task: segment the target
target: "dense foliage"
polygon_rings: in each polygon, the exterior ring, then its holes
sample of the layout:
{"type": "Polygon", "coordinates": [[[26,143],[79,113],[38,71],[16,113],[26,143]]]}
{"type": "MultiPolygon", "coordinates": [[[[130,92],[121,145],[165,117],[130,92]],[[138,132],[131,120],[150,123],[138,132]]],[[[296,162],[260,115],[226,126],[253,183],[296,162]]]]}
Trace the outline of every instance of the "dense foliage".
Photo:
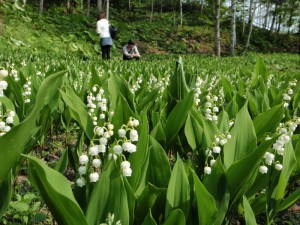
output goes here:
{"type": "MultiPolygon", "coordinates": [[[[79,14],[66,14],[59,16],[49,9],[42,16],[30,10],[24,11],[16,5],[1,3],[3,12],[15,12],[5,15],[0,31],[0,159],[0,224],[95,224],[152,225],[215,224],[285,224],[276,220],[276,214],[288,209],[299,200],[300,150],[300,82],[299,56],[291,54],[261,55],[249,54],[244,57],[231,57],[223,58],[195,55],[172,55],[144,54],[141,61],[120,62],[118,49],[134,30],[133,37],[148,35],[152,45],[156,46],[165,34],[162,30],[175,28],[161,24],[155,28],[163,34],[154,40],[149,33],[155,29],[154,25],[143,33],[145,21],[134,24],[126,31],[121,32],[114,49],[114,58],[109,61],[100,61],[99,56],[98,38],[94,33],[95,20],[79,14]]],[[[113,17],[117,11],[112,13],[112,20],[120,26],[124,22],[113,17]]],[[[294,224],[300,221],[296,214],[294,224]]],[[[169,46],[182,43],[174,41],[169,46]]],[[[179,28],[189,30],[188,26],[179,28]]]]}

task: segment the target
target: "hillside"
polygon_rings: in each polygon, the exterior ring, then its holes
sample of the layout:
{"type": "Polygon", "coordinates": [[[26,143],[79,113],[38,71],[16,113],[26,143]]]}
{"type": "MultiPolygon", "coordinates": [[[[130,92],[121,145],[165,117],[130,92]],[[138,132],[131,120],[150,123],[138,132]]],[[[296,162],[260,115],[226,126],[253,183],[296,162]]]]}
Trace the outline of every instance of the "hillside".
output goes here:
{"type": "MultiPolygon", "coordinates": [[[[18,6],[2,2],[0,5],[0,11],[2,16],[0,19],[0,47],[4,52],[15,51],[28,51],[33,54],[42,52],[53,53],[56,55],[64,55],[71,52],[85,58],[91,58],[100,53],[99,38],[95,32],[96,14],[95,10],[91,12],[89,17],[85,16],[85,11],[74,9],[70,14],[64,5],[49,5],[41,16],[38,12],[38,7],[26,6],[24,9],[18,6]]],[[[143,55],[160,54],[199,54],[212,55],[214,46],[214,29],[212,20],[204,15],[199,15],[195,10],[184,15],[184,26],[179,26],[177,15],[172,12],[158,13],[154,13],[151,22],[150,20],[151,16],[144,6],[136,6],[130,12],[120,9],[115,9],[112,5],[110,13],[110,22],[118,27],[119,33],[113,51],[114,56],[118,56],[121,48],[129,39],[134,39],[137,43],[143,55]]],[[[276,35],[258,28],[254,28],[249,51],[264,53],[282,52],[297,53],[298,49],[298,41],[297,36],[276,35]]],[[[229,18],[224,17],[221,26],[221,37],[222,55],[227,56],[228,52],[230,37],[230,23],[229,18]]],[[[242,37],[241,30],[241,26],[238,22],[237,29],[238,40],[236,48],[236,54],[241,54],[244,48],[244,39],[247,37],[242,37]]]]}

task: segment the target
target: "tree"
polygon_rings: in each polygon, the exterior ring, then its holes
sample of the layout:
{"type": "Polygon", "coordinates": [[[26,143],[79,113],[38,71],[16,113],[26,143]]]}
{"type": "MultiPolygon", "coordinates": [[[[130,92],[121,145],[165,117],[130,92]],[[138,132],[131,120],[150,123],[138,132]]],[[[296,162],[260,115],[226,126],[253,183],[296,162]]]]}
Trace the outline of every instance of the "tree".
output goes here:
{"type": "Polygon", "coordinates": [[[231,31],[230,48],[230,55],[233,56],[234,56],[235,45],[236,41],[236,7],[237,1],[235,0],[231,0],[231,31]]]}
{"type": "Polygon", "coordinates": [[[252,36],[253,24],[253,18],[254,18],[257,7],[256,6],[256,2],[253,2],[253,11],[251,13],[249,24],[249,31],[246,44],[244,50],[243,54],[245,54],[247,51],[250,44],[251,34],[252,36]]]}
{"type": "Polygon", "coordinates": [[[97,7],[98,15],[102,10],[102,0],[97,0],[97,7]]]}
{"type": "Polygon", "coordinates": [[[214,51],[216,56],[219,57],[221,56],[221,52],[220,37],[220,8],[221,4],[220,0],[215,0],[215,26],[214,37],[215,51],[214,51]]]}

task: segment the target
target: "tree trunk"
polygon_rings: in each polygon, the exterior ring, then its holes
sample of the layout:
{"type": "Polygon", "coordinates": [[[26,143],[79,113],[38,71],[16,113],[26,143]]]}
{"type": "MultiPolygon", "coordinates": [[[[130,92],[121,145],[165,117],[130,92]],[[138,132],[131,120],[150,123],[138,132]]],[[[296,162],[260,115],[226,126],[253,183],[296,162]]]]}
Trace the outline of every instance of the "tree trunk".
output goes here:
{"type": "Polygon", "coordinates": [[[87,0],[87,7],[86,16],[89,17],[90,13],[90,0],[87,0]]]}
{"type": "Polygon", "coordinates": [[[252,23],[252,16],[253,4],[253,0],[250,0],[249,10],[248,15],[248,26],[249,28],[251,21],[252,23]]]}
{"type": "Polygon", "coordinates": [[[108,21],[109,19],[109,0],[107,0],[106,3],[106,17],[108,21]]]}
{"type": "Polygon", "coordinates": [[[43,14],[44,4],[44,0],[40,0],[40,3],[39,8],[40,14],[43,14]]]}
{"type": "Polygon", "coordinates": [[[97,0],[97,7],[98,15],[102,10],[102,0],[97,0]]]}
{"type": "Polygon", "coordinates": [[[151,3],[151,11],[150,22],[152,22],[153,18],[154,4],[154,0],[152,0],[151,3]]]}
{"type": "Polygon", "coordinates": [[[232,10],[231,14],[232,18],[231,16],[231,31],[230,48],[230,55],[233,56],[234,56],[234,52],[236,40],[236,2],[237,4],[236,0],[231,0],[231,12],[232,10]]]}
{"type": "Polygon", "coordinates": [[[253,25],[253,21],[252,21],[255,15],[256,7],[255,8],[256,4],[257,3],[254,3],[254,7],[252,15],[251,14],[251,19],[250,24],[249,31],[246,44],[243,54],[245,54],[247,51],[250,44],[251,34],[252,36],[253,25]]]}
{"type": "Polygon", "coordinates": [[[131,0],[128,0],[128,10],[131,11],[131,0]]]}
{"type": "Polygon", "coordinates": [[[183,15],[182,4],[182,0],[180,0],[180,24],[182,27],[183,23],[183,15]]]}
{"type": "Polygon", "coordinates": [[[215,29],[214,34],[215,50],[215,55],[218,57],[222,56],[221,55],[220,37],[220,0],[215,0],[215,29]]]}
{"type": "Polygon", "coordinates": [[[266,7],[266,13],[264,19],[264,24],[263,25],[264,29],[267,29],[268,21],[269,14],[270,8],[270,2],[271,1],[267,0],[266,7]]]}
{"type": "Polygon", "coordinates": [[[288,31],[287,33],[289,36],[290,32],[290,29],[292,25],[292,18],[294,13],[295,1],[293,0],[290,8],[290,13],[288,21],[288,25],[287,23],[288,27],[288,31]]]}
{"type": "Polygon", "coordinates": [[[160,11],[162,14],[163,10],[163,0],[161,0],[161,7],[160,11]]]}
{"type": "Polygon", "coordinates": [[[243,23],[242,32],[242,36],[244,36],[246,24],[246,18],[245,14],[246,16],[245,4],[245,0],[243,0],[242,4],[243,6],[242,7],[242,11],[243,23]]]}
{"type": "Polygon", "coordinates": [[[278,1],[276,1],[275,5],[275,9],[273,13],[272,23],[271,24],[270,31],[272,32],[273,31],[276,18],[277,11],[278,5],[278,1]]]}

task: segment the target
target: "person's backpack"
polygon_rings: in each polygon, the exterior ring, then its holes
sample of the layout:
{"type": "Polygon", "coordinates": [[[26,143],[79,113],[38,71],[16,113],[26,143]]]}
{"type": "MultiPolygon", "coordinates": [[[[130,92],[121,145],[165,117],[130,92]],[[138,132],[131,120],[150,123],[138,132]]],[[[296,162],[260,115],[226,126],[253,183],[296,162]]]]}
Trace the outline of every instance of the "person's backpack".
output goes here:
{"type": "Polygon", "coordinates": [[[115,39],[118,32],[118,31],[117,27],[116,27],[112,25],[110,25],[109,28],[110,35],[112,39],[115,39]]]}

